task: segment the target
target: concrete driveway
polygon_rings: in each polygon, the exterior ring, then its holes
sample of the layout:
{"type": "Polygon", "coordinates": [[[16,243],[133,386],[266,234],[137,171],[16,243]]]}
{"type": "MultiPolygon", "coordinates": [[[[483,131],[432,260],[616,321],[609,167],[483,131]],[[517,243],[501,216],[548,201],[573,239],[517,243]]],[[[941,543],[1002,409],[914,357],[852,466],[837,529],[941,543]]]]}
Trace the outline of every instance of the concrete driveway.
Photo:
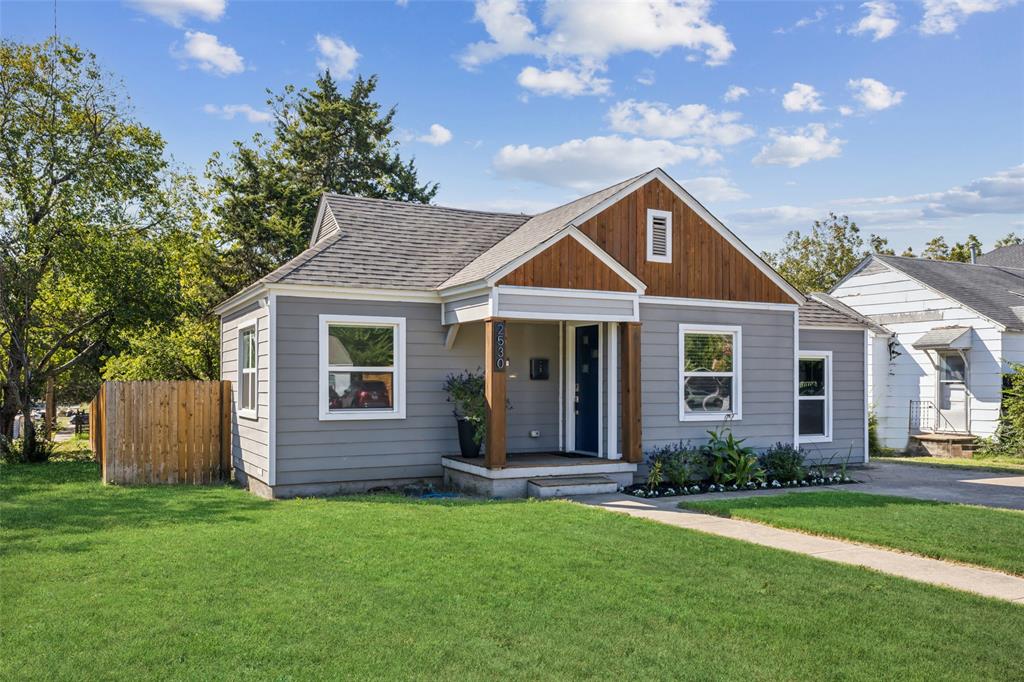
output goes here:
{"type": "Polygon", "coordinates": [[[866,467],[851,470],[850,475],[864,483],[847,488],[853,491],[1003,508],[1024,510],[1024,474],[944,468],[915,465],[906,465],[888,462],[873,462],[866,467]]]}

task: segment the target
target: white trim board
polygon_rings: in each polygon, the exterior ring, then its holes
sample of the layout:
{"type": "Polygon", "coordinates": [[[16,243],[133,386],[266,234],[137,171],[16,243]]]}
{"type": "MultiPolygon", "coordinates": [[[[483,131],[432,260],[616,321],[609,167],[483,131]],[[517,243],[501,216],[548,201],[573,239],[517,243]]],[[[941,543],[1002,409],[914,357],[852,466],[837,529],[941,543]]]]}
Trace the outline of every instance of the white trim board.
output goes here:
{"type": "Polygon", "coordinates": [[[276,328],[277,324],[277,294],[271,293],[268,298],[269,340],[269,377],[270,389],[268,416],[269,420],[268,429],[268,485],[273,486],[276,482],[276,454],[277,426],[276,420],[277,404],[277,388],[276,384],[277,370],[276,328]]]}
{"type": "Polygon", "coordinates": [[[641,295],[638,301],[643,304],[707,307],[785,311],[798,310],[799,306],[795,304],[785,304],[764,302],[732,301],[716,299],[710,299],[641,295]]]}

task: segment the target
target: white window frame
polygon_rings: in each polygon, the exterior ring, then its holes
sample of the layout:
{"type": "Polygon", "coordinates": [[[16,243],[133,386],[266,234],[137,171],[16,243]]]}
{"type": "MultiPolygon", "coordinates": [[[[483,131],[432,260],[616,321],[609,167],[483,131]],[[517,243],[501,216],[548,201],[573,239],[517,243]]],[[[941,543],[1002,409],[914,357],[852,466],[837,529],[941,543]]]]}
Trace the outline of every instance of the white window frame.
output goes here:
{"type": "Polygon", "coordinates": [[[252,419],[258,419],[259,389],[259,357],[258,318],[253,318],[239,324],[236,329],[237,373],[237,393],[236,402],[238,417],[252,419]],[[250,330],[253,334],[254,348],[253,358],[255,365],[251,368],[244,368],[243,363],[242,341],[243,333],[250,330]],[[254,403],[251,408],[243,408],[242,404],[243,374],[251,374],[253,378],[254,394],[253,393],[254,403]]]}
{"type": "Polygon", "coordinates": [[[646,234],[647,238],[646,251],[647,261],[663,263],[672,263],[672,236],[673,232],[672,213],[668,211],[653,209],[647,209],[646,223],[647,227],[646,234]],[[654,218],[661,217],[665,218],[666,228],[666,254],[663,256],[653,254],[653,228],[654,218]]]}
{"type": "Polygon", "coordinates": [[[737,421],[742,419],[742,326],[707,325],[683,323],[679,325],[678,338],[678,387],[679,421],[737,421]],[[684,372],[685,364],[685,337],[687,333],[712,334],[729,334],[733,336],[733,368],[731,372],[684,372]],[[732,410],[728,412],[713,413],[693,412],[685,412],[685,379],[689,376],[702,376],[731,376],[733,380],[732,410]]]}
{"type": "Polygon", "coordinates": [[[808,360],[825,360],[825,387],[824,396],[799,396],[799,365],[797,370],[798,376],[797,385],[798,433],[799,443],[828,443],[833,441],[833,401],[832,378],[832,351],[817,351],[801,350],[799,354],[799,361],[808,360]],[[799,429],[799,403],[803,401],[825,401],[824,421],[825,434],[800,434],[799,429]]]}
{"type": "MultiPolygon", "coordinates": [[[[319,419],[323,421],[346,420],[346,421],[388,419],[406,419],[406,318],[320,314],[319,319],[319,419]],[[389,370],[393,373],[393,407],[389,409],[366,409],[339,411],[331,411],[329,407],[329,388],[328,375],[331,370],[328,357],[329,326],[333,324],[352,326],[377,327],[388,326],[394,327],[393,342],[393,364],[389,370]]],[[[334,368],[349,372],[375,371],[382,368],[344,366],[334,368]]]]}

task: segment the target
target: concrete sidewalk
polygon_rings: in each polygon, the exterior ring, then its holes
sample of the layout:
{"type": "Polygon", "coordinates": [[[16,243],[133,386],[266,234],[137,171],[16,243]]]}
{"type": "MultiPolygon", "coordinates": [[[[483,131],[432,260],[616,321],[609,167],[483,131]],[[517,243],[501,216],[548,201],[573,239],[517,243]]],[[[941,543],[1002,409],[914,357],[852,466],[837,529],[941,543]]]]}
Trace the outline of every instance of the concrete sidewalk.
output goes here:
{"type": "Polygon", "coordinates": [[[577,497],[576,501],[611,511],[652,520],[670,525],[807,555],[826,560],[865,567],[913,580],[971,592],[1024,605],[1024,579],[989,569],[968,566],[860,544],[781,529],[747,521],[717,517],[677,508],[678,499],[645,500],[618,493],[577,497]]]}

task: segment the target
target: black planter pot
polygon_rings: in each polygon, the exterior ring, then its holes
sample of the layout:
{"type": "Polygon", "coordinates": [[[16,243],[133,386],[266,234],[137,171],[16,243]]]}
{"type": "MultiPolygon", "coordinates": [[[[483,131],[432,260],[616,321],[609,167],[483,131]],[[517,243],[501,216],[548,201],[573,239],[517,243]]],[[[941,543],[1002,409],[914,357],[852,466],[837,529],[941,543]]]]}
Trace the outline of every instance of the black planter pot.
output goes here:
{"type": "Polygon", "coordinates": [[[460,450],[463,457],[479,457],[482,444],[474,441],[475,428],[473,423],[464,417],[456,417],[457,421],[460,450]]]}

